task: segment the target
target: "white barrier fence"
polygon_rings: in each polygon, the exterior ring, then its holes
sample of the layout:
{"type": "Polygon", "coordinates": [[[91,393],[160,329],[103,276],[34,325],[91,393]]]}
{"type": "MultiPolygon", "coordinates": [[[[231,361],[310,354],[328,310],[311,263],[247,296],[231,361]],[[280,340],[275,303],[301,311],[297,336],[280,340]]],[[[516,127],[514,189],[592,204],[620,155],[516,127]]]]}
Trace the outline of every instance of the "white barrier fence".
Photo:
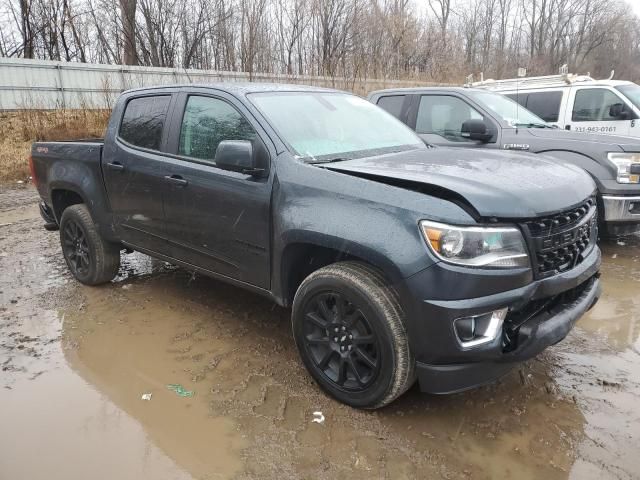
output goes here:
{"type": "Polygon", "coordinates": [[[428,84],[418,81],[375,79],[355,79],[276,74],[251,74],[239,72],[113,65],[6,58],[0,58],[0,110],[74,108],[111,108],[120,92],[132,88],[157,85],[185,83],[247,82],[246,81],[302,84],[335,88],[349,90],[363,95],[373,90],[394,87],[408,87],[428,84]]]}

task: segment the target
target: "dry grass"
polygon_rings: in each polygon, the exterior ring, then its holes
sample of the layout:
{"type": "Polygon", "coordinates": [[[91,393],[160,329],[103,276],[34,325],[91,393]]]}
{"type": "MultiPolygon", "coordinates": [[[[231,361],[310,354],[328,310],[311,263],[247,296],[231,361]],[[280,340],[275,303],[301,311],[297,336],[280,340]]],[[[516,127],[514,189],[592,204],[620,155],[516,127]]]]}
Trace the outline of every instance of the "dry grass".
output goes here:
{"type": "Polygon", "coordinates": [[[47,111],[39,110],[25,110],[0,113],[0,182],[8,182],[28,179],[30,175],[28,161],[32,141],[53,141],[103,137],[109,119],[110,111],[106,110],[64,110],[60,109],[47,111]]]}

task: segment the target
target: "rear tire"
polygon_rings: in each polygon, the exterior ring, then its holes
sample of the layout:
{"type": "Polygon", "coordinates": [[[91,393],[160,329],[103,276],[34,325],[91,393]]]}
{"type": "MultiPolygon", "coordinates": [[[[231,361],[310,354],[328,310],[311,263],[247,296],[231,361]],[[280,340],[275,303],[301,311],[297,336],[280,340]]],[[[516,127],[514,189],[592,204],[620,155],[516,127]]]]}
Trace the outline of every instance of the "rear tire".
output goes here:
{"type": "Polygon", "coordinates": [[[374,409],[387,405],[407,390],[415,382],[415,360],[410,349],[402,309],[396,292],[378,271],[361,262],[340,262],[317,270],[307,277],[298,288],[293,302],[292,321],[294,338],[303,362],[314,379],[325,392],[344,403],[357,408],[374,409]]]}
{"type": "Polygon", "coordinates": [[[86,285],[96,285],[108,282],[116,276],[120,265],[120,249],[118,245],[104,240],[99,234],[87,208],[84,204],[76,204],[65,209],[62,215],[60,223],[60,238],[63,254],[68,267],[71,272],[77,280],[86,285]]]}

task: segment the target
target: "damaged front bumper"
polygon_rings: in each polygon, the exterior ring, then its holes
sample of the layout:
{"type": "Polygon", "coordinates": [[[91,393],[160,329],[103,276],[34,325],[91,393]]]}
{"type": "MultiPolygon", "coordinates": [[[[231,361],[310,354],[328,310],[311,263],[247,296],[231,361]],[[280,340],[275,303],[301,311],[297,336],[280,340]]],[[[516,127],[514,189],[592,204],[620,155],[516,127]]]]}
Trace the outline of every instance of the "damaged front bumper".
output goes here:
{"type": "MultiPolygon", "coordinates": [[[[469,389],[491,382],[506,373],[517,363],[531,358],[550,346],[562,340],[574,326],[575,322],[597,302],[602,292],[598,272],[601,260],[599,248],[594,248],[583,262],[571,270],[545,279],[527,282],[524,286],[500,293],[465,299],[439,300],[423,300],[412,309],[408,323],[412,345],[417,360],[416,369],[421,391],[438,394],[452,393],[469,389]],[[480,344],[466,347],[455,327],[456,321],[462,318],[478,317],[506,309],[507,313],[495,336],[480,344]]],[[[421,290],[420,283],[439,274],[435,270],[409,280],[408,287],[416,294],[421,290]]]]}

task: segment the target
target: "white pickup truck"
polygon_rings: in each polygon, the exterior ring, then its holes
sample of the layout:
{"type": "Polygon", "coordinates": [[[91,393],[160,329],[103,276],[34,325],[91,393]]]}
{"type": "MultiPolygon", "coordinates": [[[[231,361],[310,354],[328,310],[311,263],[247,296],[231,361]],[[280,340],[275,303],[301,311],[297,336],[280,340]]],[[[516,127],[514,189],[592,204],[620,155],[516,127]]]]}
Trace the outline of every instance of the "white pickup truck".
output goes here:
{"type": "Polygon", "coordinates": [[[483,88],[505,94],[547,122],[564,129],[580,132],[640,137],[640,87],[632,82],[612,79],[596,80],[587,75],[566,74],[501,80],[487,80],[471,84],[477,88],[483,88]]]}

